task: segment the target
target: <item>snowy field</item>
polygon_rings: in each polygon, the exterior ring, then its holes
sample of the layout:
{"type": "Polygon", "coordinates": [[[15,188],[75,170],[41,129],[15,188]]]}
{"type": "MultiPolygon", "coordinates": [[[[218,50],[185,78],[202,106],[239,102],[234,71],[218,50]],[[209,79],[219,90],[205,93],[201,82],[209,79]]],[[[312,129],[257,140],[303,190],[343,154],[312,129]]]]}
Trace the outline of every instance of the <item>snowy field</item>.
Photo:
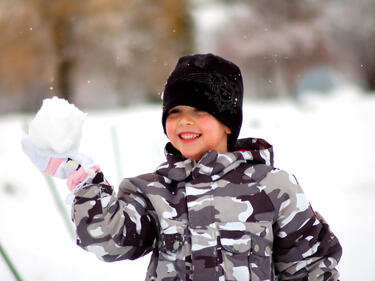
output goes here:
{"type": "MultiPolygon", "coordinates": [[[[344,252],[339,268],[342,281],[360,281],[375,280],[375,273],[372,267],[375,263],[375,245],[371,241],[375,228],[375,95],[366,95],[348,87],[328,96],[310,95],[298,102],[283,100],[265,102],[255,101],[246,101],[244,107],[244,120],[241,137],[261,137],[273,144],[275,153],[275,165],[296,175],[315,209],[326,218],[342,244],[344,252]]],[[[105,263],[76,246],[67,229],[57,208],[46,180],[32,165],[21,150],[20,142],[24,129],[33,116],[25,115],[0,116],[0,241],[25,281],[77,281],[144,280],[149,256],[136,261],[125,261],[114,263],[105,263]]],[[[108,180],[116,186],[122,177],[133,176],[154,170],[163,160],[163,148],[166,141],[161,125],[161,111],[159,106],[146,105],[122,110],[99,112],[90,111],[84,127],[84,133],[81,145],[81,152],[91,155],[104,171],[108,180]],[[120,149],[116,150],[116,139],[120,149]]],[[[0,281],[14,280],[4,261],[0,258],[0,281]]],[[[55,180],[61,196],[64,200],[68,193],[63,181],[55,180]]],[[[68,214],[70,206],[65,206],[68,214]]]]}

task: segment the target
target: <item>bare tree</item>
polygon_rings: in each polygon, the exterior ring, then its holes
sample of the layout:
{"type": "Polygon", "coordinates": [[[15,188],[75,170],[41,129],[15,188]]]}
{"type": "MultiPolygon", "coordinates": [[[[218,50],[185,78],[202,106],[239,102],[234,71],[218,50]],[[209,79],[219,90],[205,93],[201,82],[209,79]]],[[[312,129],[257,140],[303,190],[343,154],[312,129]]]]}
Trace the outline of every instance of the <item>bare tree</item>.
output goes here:
{"type": "Polygon", "coordinates": [[[216,51],[228,57],[239,61],[245,72],[245,79],[249,80],[247,84],[253,86],[249,93],[256,96],[266,96],[285,95],[295,92],[296,83],[306,71],[318,65],[326,65],[334,68],[345,76],[346,80],[363,85],[363,81],[367,81],[368,88],[372,90],[374,77],[373,71],[374,57],[375,18],[373,17],[375,2],[371,0],[357,1],[313,1],[307,0],[297,1],[257,0],[255,1],[233,1],[237,4],[226,5],[228,19],[223,22],[215,29],[216,51]]]}
{"type": "Polygon", "coordinates": [[[17,1],[0,1],[0,8],[0,49],[0,111],[25,110],[35,109],[38,96],[44,96],[48,95],[48,89],[49,81],[54,71],[53,64],[54,58],[51,54],[51,46],[48,39],[48,29],[40,25],[39,17],[33,12],[29,5],[25,5],[21,2],[17,1]]]}
{"type": "Polygon", "coordinates": [[[33,110],[40,105],[41,99],[51,95],[58,95],[69,100],[83,101],[81,104],[98,107],[104,104],[112,97],[117,96],[110,105],[124,104],[135,98],[144,97],[148,94],[155,99],[177,57],[191,50],[191,22],[189,17],[187,0],[178,1],[166,0],[159,1],[103,0],[78,1],[72,0],[13,0],[15,1],[0,1],[0,9],[7,12],[0,13],[0,51],[4,54],[0,58],[0,109],[5,103],[23,104],[23,109],[33,110]],[[96,83],[94,88],[85,88],[83,82],[88,77],[92,77],[105,82],[101,89],[96,83]],[[6,98],[3,93],[14,93],[6,98]]]}

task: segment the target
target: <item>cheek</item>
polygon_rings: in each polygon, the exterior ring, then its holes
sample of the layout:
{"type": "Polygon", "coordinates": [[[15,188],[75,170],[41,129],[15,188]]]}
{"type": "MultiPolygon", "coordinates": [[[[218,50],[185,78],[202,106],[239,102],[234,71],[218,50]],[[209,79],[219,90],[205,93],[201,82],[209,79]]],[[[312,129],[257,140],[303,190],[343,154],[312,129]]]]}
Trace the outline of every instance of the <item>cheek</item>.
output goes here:
{"type": "Polygon", "coordinates": [[[174,136],[173,135],[173,134],[175,130],[174,127],[175,129],[175,123],[172,118],[167,118],[165,128],[166,126],[166,132],[169,139],[174,136]]]}
{"type": "Polygon", "coordinates": [[[200,121],[200,127],[206,131],[204,132],[211,134],[219,132],[221,129],[218,122],[216,122],[216,119],[213,119],[209,117],[205,118],[202,118],[200,121]]]}
{"type": "Polygon", "coordinates": [[[211,116],[204,116],[199,118],[199,124],[200,126],[205,128],[209,128],[211,127],[213,122],[212,120],[213,119],[209,117],[211,116]]]}

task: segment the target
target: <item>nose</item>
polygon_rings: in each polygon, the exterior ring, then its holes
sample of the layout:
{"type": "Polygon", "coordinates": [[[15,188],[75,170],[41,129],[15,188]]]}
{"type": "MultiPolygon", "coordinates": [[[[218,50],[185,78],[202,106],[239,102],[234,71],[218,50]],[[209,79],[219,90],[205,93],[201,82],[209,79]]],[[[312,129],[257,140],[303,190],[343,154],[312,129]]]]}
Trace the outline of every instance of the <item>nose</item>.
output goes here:
{"type": "Polygon", "coordinates": [[[180,120],[180,124],[185,125],[193,125],[194,123],[194,119],[192,115],[188,113],[183,113],[181,116],[180,120]]]}

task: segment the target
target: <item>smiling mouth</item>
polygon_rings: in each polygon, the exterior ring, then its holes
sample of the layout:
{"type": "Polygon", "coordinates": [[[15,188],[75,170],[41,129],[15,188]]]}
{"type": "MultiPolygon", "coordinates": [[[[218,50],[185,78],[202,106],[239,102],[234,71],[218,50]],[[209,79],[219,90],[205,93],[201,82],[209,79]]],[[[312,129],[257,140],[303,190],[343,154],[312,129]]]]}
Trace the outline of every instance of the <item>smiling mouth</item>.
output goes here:
{"type": "Polygon", "coordinates": [[[198,139],[201,135],[202,134],[188,133],[182,133],[178,135],[180,136],[179,137],[184,140],[191,140],[198,139]]]}

